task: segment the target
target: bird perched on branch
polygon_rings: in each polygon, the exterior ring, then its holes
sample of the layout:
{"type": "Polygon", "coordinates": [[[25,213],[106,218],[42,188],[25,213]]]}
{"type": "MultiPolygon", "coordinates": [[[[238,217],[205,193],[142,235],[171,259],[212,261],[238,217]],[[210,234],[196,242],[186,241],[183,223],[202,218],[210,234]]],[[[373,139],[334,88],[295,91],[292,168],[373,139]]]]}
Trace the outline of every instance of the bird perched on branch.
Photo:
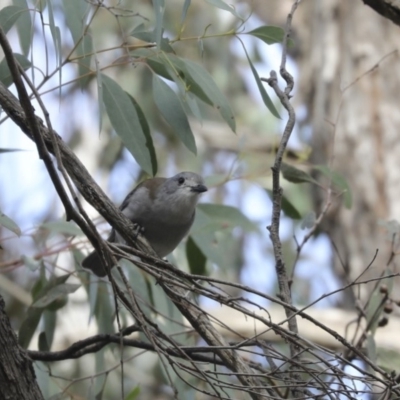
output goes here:
{"type": "MultiPolygon", "coordinates": [[[[195,173],[189,172],[182,172],[170,178],[152,178],[144,181],[129,193],[119,208],[131,221],[139,226],[143,235],[160,258],[164,257],[173,251],[188,232],[194,220],[196,206],[200,194],[208,190],[203,181],[202,177],[195,173]]],[[[82,262],[83,267],[89,269],[99,276],[106,276],[106,270],[98,253],[94,250],[82,262]]],[[[124,243],[123,239],[113,228],[107,240],[111,242],[124,243]]]]}

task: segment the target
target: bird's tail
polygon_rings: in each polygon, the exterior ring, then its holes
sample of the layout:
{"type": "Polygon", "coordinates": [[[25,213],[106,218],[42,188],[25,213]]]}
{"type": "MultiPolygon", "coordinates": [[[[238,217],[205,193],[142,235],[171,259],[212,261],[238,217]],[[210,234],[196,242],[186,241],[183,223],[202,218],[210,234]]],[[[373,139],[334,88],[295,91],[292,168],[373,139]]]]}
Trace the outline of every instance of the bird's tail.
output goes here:
{"type": "Polygon", "coordinates": [[[103,263],[99,255],[96,251],[94,251],[88,255],[82,262],[82,266],[87,269],[89,269],[95,274],[100,277],[102,277],[106,276],[106,268],[103,263]]]}

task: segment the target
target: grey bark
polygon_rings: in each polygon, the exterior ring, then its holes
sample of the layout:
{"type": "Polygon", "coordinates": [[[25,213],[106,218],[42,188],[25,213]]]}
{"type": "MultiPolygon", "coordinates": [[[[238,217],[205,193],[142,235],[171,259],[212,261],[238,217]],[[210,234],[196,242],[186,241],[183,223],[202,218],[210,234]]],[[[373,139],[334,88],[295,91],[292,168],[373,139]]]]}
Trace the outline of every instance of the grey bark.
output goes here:
{"type": "Polygon", "coordinates": [[[0,295],[0,400],[37,400],[44,399],[37,383],[35,373],[33,368],[32,361],[28,356],[25,350],[18,345],[17,338],[11,327],[9,319],[5,312],[5,304],[3,299],[0,295]]]}

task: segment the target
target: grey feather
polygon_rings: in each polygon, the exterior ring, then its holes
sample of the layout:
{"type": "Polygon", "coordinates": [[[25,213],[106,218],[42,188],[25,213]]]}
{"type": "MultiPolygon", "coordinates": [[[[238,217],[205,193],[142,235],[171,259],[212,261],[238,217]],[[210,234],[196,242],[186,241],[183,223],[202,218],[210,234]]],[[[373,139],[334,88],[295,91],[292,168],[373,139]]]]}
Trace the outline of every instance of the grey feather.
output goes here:
{"type": "MultiPolygon", "coordinates": [[[[121,211],[133,222],[142,228],[144,236],[161,259],[174,250],[189,231],[195,216],[195,208],[201,193],[207,191],[201,176],[191,172],[182,172],[169,179],[163,178],[152,178],[141,183],[131,192],[127,196],[120,207],[121,211]]],[[[99,255],[93,252],[82,261],[82,266],[89,269],[99,276],[106,276],[105,268],[102,264],[99,255]]],[[[113,229],[108,239],[110,242],[124,243],[122,237],[113,229]]]]}

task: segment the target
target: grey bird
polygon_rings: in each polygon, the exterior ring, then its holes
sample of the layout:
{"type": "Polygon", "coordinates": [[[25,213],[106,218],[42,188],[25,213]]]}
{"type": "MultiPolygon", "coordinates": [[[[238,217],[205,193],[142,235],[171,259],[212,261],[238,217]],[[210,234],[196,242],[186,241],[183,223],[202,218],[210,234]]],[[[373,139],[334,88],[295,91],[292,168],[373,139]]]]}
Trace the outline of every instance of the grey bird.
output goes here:
{"type": "MultiPolygon", "coordinates": [[[[170,178],[152,178],[144,181],[128,194],[120,207],[123,214],[140,227],[143,235],[160,258],[164,257],[174,250],[189,231],[195,216],[195,210],[200,194],[208,190],[204,183],[203,178],[194,172],[182,172],[170,178]]],[[[106,270],[98,253],[94,251],[83,260],[82,266],[92,271],[100,277],[106,276],[106,270]]],[[[123,239],[113,228],[107,240],[111,242],[124,243],[123,239]]]]}

